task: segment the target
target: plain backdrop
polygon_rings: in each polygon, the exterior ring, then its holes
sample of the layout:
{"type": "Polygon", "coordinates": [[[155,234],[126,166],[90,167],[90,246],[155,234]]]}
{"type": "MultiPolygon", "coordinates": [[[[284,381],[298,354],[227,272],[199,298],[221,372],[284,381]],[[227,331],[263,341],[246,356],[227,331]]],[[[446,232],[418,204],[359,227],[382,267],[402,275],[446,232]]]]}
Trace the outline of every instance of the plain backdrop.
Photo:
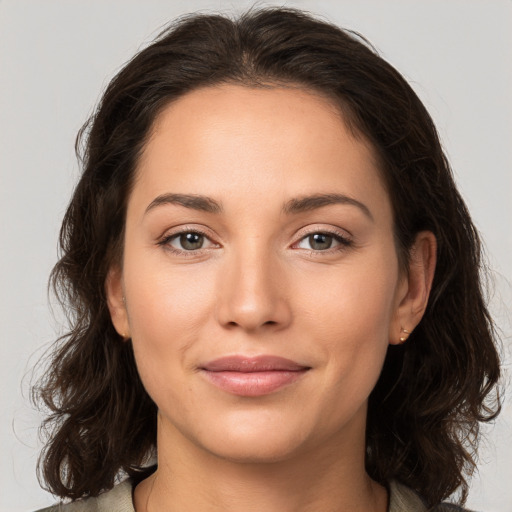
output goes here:
{"type": "MultiPolygon", "coordinates": [[[[107,82],[134,53],[150,41],[171,18],[195,10],[241,12],[252,3],[244,1],[70,0],[0,0],[0,367],[1,383],[0,406],[0,511],[30,511],[54,502],[54,498],[39,488],[34,471],[40,446],[36,432],[41,418],[28,402],[33,365],[63,328],[61,313],[50,314],[46,290],[48,274],[57,257],[57,232],[78,171],[73,145],[76,132],[91,112],[107,82]]],[[[503,332],[503,355],[506,378],[510,379],[512,242],[512,100],[512,2],[508,0],[366,0],[337,0],[281,1],[281,5],[308,9],[342,26],[360,31],[378,48],[382,55],[405,75],[433,115],[462,192],[483,235],[496,283],[491,307],[503,332]]],[[[505,381],[508,392],[502,416],[487,432],[487,440],[482,447],[479,471],[473,479],[468,507],[489,512],[512,512],[512,406],[510,381],[505,381]]]]}

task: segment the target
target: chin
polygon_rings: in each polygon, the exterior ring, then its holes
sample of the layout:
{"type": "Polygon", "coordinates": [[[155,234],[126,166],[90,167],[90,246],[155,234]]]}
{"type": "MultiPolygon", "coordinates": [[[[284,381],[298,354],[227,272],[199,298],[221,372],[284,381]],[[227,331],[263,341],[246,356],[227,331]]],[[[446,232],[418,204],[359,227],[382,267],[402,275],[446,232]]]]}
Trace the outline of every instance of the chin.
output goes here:
{"type": "Polygon", "coordinates": [[[291,459],[300,451],[301,443],[291,443],[289,439],[275,439],[263,436],[259,436],[257,440],[252,438],[248,439],[229,439],[229,442],[220,443],[213,446],[212,439],[209,439],[208,446],[204,446],[209,452],[219,458],[233,462],[244,464],[266,464],[279,462],[291,459]]]}
{"type": "Polygon", "coordinates": [[[220,458],[241,463],[272,463],[286,460],[303,451],[308,443],[307,436],[295,425],[287,429],[283,424],[275,425],[270,422],[265,425],[254,423],[240,423],[229,426],[211,425],[205,435],[204,439],[197,438],[196,440],[204,449],[220,458]]]}

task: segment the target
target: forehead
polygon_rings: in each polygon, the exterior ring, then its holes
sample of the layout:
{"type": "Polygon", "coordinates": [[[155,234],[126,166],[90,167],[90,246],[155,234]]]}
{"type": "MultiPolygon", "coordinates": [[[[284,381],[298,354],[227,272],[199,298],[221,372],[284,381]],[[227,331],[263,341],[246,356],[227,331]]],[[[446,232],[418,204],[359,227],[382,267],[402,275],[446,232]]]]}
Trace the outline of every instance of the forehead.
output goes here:
{"type": "Polygon", "coordinates": [[[365,197],[369,195],[382,196],[387,200],[373,149],[362,137],[355,137],[348,128],[337,105],[326,97],[299,88],[287,87],[254,88],[228,84],[194,90],[166,106],[157,117],[139,163],[136,187],[143,189],[148,198],[166,192],[191,193],[195,192],[214,196],[221,193],[232,199],[244,195],[259,199],[303,195],[313,192],[325,193],[337,192],[365,197]]]}

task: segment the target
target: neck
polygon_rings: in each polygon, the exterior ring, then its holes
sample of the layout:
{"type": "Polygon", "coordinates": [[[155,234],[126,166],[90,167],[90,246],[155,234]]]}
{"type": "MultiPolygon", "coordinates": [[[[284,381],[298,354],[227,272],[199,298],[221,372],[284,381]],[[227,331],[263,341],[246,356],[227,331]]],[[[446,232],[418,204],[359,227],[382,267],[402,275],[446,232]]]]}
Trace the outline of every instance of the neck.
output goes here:
{"type": "Polygon", "coordinates": [[[202,512],[206,511],[233,512],[242,510],[248,512],[264,510],[268,512],[309,512],[318,511],[385,512],[387,508],[387,491],[369,478],[364,467],[364,441],[346,446],[334,439],[324,443],[322,447],[303,451],[283,460],[267,462],[238,462],[219,457],[199,447],[184,437],[176,430],[160,421],[158,432],[158,468],[155,473],[138,485],[135,490],[135,507],[138,512],[152,512],[163,510],[178,512],[202,512]]]}

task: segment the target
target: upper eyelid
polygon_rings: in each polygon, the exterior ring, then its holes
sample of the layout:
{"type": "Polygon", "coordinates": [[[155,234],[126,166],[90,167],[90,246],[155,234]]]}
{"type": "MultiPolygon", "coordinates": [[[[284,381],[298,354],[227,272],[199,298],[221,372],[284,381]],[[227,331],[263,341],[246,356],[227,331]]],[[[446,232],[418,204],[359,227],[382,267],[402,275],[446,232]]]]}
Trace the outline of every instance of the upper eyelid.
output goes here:
{"type": "Polygon", "coordinates": [[[209,240],[212,246],[219,245],[218,243],[213,240],[207,229],[197,227],[184,225],[186,226],[176,226],[166,229],[159,237],[155,239],[155,244],[158,246],[167,246],[175,252],[187,253],[190,255],[201,252],[201,251],[210,249],[211,247],[202,248],[197,250],[189,250],[181,249],[171,246],[171,242],[177,239],[181,235],[188,233],[196,233],[203,236],[209,240]]]}
{"type": "Polygon", "coordinates": [[[180,227],[166,229],[160,238],[168,238],[172,237],[186,233],[197,233],[203,235],[211,240],[212,236],[207,229],[202,227],[188,226],[178,226],[180,227]]]}
{"type": "MultiPolygon", "coordinates": [[[[323,230],[313,230],[312,232],[306,233],[298,238],[298,240],[291,245],[296,246],[313,234],[320,233],[325,234],[331,236],[336,239],[340,239],[337,241],[343,246],[352,245],[353,243],[352,238],[345,235],[337,231],[323,230]]],[[[331,248],[321,251],[317,251],[313,249],[303,249],[311,252],[328,253],[332,250],[336,250],[336,248],[331,248]]]]}
{"type": "Polygon", "coordinates": [[[304,227],[305,231],[300,230],[300,236],[299,240],[301,240],[307,236],[316,233],[322,233],[334,235],[349,240],[353,239],[353,235],[345,229],[333,226],[328,228],[316,228],[308,229],[304,227]]]}
{"type": "MultiPolygon", "coordinates": [[[[310,228],[306,227],[301,229],[297,232],[302,237],[306,236],[312,233],[324,233],[339,234],[341,237],[345,232],[348,238],[353,235],[345,229],[335,227],[323,228],[310,228]]],[[[177,231],[173,231],[173,227],[165,231],[161,238],[192,232],[196,232],[210,238],[212,235],[209,234],[209,230],[201,227],[189,226],[182,227],[178,227],[177,231]]]]}
{"type": "MultiPolygon", "coordinates": [[[[319,233],[327,234],[347,240],[351,242],[352,235],[345,230],[338,228],[330,227],[332,228],[310,228],[312,229],[303,228],[307,231],[302,231],[298,236],[298,238],[292,243],[292,247],[296,245],[304,239],[312,234],[319,233]]],[[[208,239],[213,245],[219,246],[219,243],[212,240],[212,236],[207,233],[204,229],[191,226],[190,227],[184,226],[186,227],[180,228],[176,231],[165,234],[160,238],[160,241],[168,241],[185,233],[196,233],[201,235],[208,239]]],[[[196,250],[184,251],[182,252],[199,252],[210,248],[201,248],[196,250]]],[[[325,250],[320,252],[326,252],[325,250]]]]}
{"type": "MultiPolygon", "coordinates": [[[[190,229],[184,229],[177,231],[164,234],[160,239],[162,241],[168,241],[172,239],[175,239],[181,235],[188,233],[195,233],[203,236],[209,240],[213,245],[220,245],[212,239],[211,235],[200,229],[196,228],[190,229]]],[[[191,250],[187,252],[192,252],[191,250]]]]}

